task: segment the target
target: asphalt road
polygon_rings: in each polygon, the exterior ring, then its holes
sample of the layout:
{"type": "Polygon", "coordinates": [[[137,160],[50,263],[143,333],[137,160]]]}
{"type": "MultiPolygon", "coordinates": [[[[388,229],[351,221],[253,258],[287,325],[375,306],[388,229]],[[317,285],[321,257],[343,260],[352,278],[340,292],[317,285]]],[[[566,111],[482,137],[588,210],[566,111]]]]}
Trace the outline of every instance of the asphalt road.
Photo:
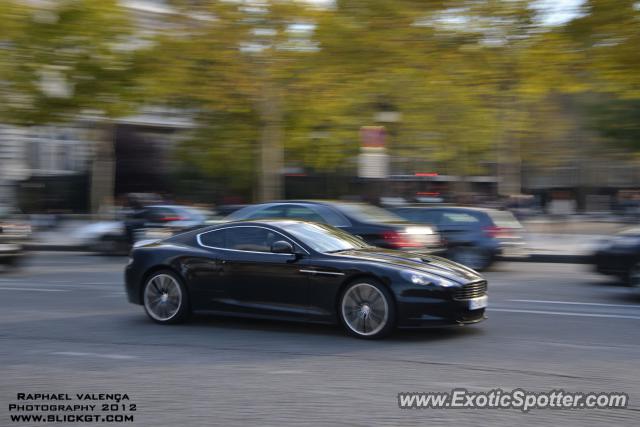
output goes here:
{"type": "Polygon", "coordinates": [[[486,275],[490,284],[489,320],[476,326],[422,331],[400,331],[387,340],[372,342],[349,338],[335,327],[200,316],[184,326],[159,326],[146,319],[141,307],[128,305],[122,288],[122,271],[125,259],[58,253],[35,254],[22,271],[0,275],[0,425],[30,425],[10,422],[9,403],[15,403],[17,393],[125,393],[137,405],[134,423],[109,425],[175,426],[391,425],[576,425],[640,425],[640,300],[629,290],[590,272],[588,266],[565,264],[512,263],[499,265],[486,275]],[[626,392],[630,397],[629,409],[533,410],[525,414],[515,409],[442,409],[400,410],[397,405],[397,393],[444,391],[462,387],[475,391],[522,388],[533,391],[552,390],[626,392]]]}

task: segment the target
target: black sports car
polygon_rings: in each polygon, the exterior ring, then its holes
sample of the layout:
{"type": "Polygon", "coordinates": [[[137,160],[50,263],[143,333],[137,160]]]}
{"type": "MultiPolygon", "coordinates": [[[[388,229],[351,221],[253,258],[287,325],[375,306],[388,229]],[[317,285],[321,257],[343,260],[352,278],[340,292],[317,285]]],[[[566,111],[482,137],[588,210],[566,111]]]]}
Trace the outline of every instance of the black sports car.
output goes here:
{"type": "Polygon", "coordinates": [[[484,319],[487,302],[487,282],[476,272],[466,267],[438,257],[372,247],[359,238],[328,225],[296,220],[273,220],[227,223],[183,233],[164,240],[135,247],[126,270],[126,290],[130,302],[143,305],[147,314],[155,321],[161,323],[175,323],[185,320],[193,310],[249,316],[328,323],[341,323],[350,334],[364,338],[379,338],[391,332],[393,328],[476,323],[484,319]]]}

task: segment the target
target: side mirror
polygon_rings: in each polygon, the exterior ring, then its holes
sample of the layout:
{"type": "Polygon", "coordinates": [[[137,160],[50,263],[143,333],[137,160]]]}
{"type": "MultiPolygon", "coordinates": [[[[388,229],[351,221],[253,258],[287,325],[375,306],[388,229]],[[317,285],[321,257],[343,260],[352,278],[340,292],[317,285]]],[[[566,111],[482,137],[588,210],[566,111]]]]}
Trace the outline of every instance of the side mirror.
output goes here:
{"type": "Polygon", "coordinates": [[[294,254],[294,249],[290,242],[280,240],[282,241],[277,241],[272,244],[271,247],[271,252],[273,253],[284,254],[294,254]]]}

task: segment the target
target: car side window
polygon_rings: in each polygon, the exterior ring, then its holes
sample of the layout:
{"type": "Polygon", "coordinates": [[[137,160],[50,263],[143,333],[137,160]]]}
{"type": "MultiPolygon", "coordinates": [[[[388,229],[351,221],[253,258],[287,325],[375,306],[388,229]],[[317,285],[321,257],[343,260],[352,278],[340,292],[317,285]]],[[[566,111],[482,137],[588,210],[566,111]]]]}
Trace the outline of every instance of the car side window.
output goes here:
{"type": "Polygon", "coordinates": [[[285,216],[284,211],[284,207],[281,205],[277,205],[273,206],[270,206],[259,210],[247,216],[247,219],[282,218],[285,216]]]}
{"type": "Polygon", "coordinates": [[[324,218],[324,222],[335,227],[347,227],[351,225],[350,221],[340,213],[333,209],[329,207],[321,205],[317,205],[311,208],[324,218]]]}
{"type": "Polygon", "coordinates": [[[317,213],[311,209],[307,207],[299,205],[288,205],[287,210],[286,217],[291,218],[300,219],[322,223],[326,223],[325,219],[317,213]]]}
{"type": "Polygon", "coordinates": [[[424,221],[427,214],[416,209],[398,209],[393,212],[397,214],[406,219],[410,221],[419,222],[424,221]]]}
{"type": "Polygon", "coordinates": [[[474,225],[479,223],[479,219],[472,215],[468,213],[462,212],[444,212],[442,216],[442,223],[446,225],[460,225],[465,226],[474,225]]]}
{"type": "Polygon", "coordinates": [[[200,240],[201,244],[207,246],[217,248],[225,248],[226,243],[225,239],[226,235],[226,229],[221,230],[216,230],[209,232],[200,235],[200,240]]]}
{"type": "Polygon", "coordinates": [[[261,252],[271,252],[271,245],[278,240],[286,240],[279,234],[271,230],[259,227],[234,227],[226,229],[226,248],[235,250],[261,252]]]}

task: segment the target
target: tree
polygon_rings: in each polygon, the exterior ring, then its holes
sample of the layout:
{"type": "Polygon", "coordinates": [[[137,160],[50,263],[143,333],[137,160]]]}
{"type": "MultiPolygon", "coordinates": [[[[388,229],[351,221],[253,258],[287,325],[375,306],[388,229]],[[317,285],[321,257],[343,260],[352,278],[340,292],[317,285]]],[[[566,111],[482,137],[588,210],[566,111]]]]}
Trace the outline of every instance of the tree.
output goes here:
{"type": "MultiPolygon", "coordinates": [[[[57,2],[33,3],[11,0],[5,0],[0,10],[0,101],[0,118],[2,122],[25,126],[69,122],[77,119],[78,115],[87,112],[106,119],[131,112],[136,104],[135,68],[137,52],[129,46],[134,36],[125,12],[116,0],[65,0],[57,2]]],[[[94,210],[102,200],[109,201],[113,194],[113,148],[110,135],[106,125],[96,152],[93,174],[92,195],[94,210]]]]}
{"type": "Polygon", "coordinates": [[[155,52],[148,56],[148,66],[155,71],[149,75],[148,84],[156,99],[194,111],[200,126],[210,132],[196,131],[189,147],[192,154],[183,151],[184,156],[201,158],[198,164],[208,169],[212,177],[223,179],[232,174],[240,174],[241,178],[235,182],[246,182],[244,177],[258,169],[258,198],[263,200],[281,197],[282,189],[284,127],[287,117],[291,90],[304,71],[305,59],[315,51],[307,24],[311,22],[315,10],[297,1],[276,1],[205,2],[172,2],[178,11],[171,23],[172,29],[158,38],[155,52]],[[259,165],[245,162],[252,152],[258,152],[259,165]]]}

